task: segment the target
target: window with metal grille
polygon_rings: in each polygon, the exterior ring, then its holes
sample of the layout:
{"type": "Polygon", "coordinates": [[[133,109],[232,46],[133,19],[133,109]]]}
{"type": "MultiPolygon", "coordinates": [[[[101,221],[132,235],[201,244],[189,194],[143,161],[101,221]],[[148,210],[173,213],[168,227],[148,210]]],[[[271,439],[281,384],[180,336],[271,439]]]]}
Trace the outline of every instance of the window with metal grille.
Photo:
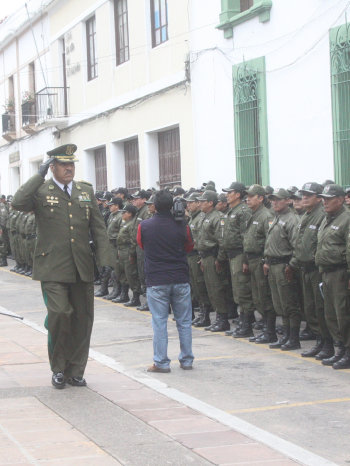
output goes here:
{"type": "Polygon", "coordinates": [[[116,64],[119,65],[129,60],[129,38],[128,33],[128,9],[127,0],[115,0],[114,3],[115,27],[116,47],[116,64]]]}
{"type": "Polygon", "coordinates": [[[155,47],[160,44],[168,40],[168,21],[167,0],[151,0],[151,16],[152,38],[152,47],[155,47]]]}
{"type": "Polygon", "coordinates": [[[106,154],[106,150],[105,146],[94,151],[95,161],[95,167],[96,189],[98,191],[107,191],[107,173],[106,154]]]}
{"type": "Polygon", "coordinates": [[[242,12],[247,10],[253,6],[254,4],[254,0],[240,0],[240,11],[242,12]]]}
{"type": "Polygon", "coordinates": [[[341,185],[350,185],[350,179],[350,101],[350,25],[346,24],[330,31],[331,76],[332,96],[333,137],[335,181],[341,185]]]}
{"type": "Polygon", "coordinates": [[[158,133],[159,166],[159,184],[161,189],[167,186],[178,184],[181,184],[181,167],[180,144],[179,128],[175,128],[170,130],[158,133]]]}
{"type": "Polygon", "coordinates": [[[87,70],[88,80],[91,80],[97,77],[97,67],[96,44],[96,22],[95,15],[86,21],[86,31],[87,53],[87,70]]]}
{"type": "Polygon", "coordinates": [[[236,163],[237,179],[247,185],[256,184],[269,184],[269,178],[268,161],[266,103],[265,64],[264,58],[252,60],[233,67],[234,116],[235,132],[235,141],[236,163]]]}
{"type": "Polygon", "coordinates": [[[126,141],[124,143],[125,171],[126,188],[132,193],[140,189],[140,179],[139,156],[138,139],[132,139],[134,140],[126,141]]]}

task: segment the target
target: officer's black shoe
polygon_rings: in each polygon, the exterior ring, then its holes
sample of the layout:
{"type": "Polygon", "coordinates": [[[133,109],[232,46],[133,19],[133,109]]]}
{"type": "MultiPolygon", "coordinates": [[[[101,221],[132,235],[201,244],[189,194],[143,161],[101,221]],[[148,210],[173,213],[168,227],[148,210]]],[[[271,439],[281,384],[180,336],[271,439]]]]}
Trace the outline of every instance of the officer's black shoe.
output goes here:
{"type": "Polygon", "coordinates": [[[129,301],[124,304],[127,307],[136,307],[141,305],[140,298],[139,299],[140,293],[136,292],[133,292],[133,296],[129,301]]]}
{"type": "Polygon", "coordinates": [[[227,318],[227,314],[219,314],[219,317],[215,325],[212,325],[210,329],[211,332],[221,332],[230,329],[230,324],[227,318]]]}
{"type": "Polygon", "coordinates": [[[301,331],[299,337],[300,341],[304,341],[315,340],[317,339],[317,335],[313,333],[309,326],[307,324],[304,330],[301,331]]]}
{"type": "Polygon", "coordinates": [[[129,290],[129,286],[127,285],[122,285],[122,289],[121,293],[118,298],[112,299],[113,304],[114,303],[125,303],[129,301],[129,296],[128,292],[129,290]]]}
{"type": "Polygon", "coordinates": [[[8,265],[7,260],[6,258],[1,258],[0,261],[0,267],[3,267],[8,265]]]}
{"type": "Polygon", "coordinates": [[[320,360],[327,359],[331,358],[334,354],[334,350],[333,341],[331,340],[325,340],[325,341],[322,348],[318,354],[315,357],[316,360],[320,360]]]}
{"type": "Polygon", "coordinates": [[[255,340],[255,343],[258,344],[263,344],[274,343],[278,341],[276,333],[272,333],[272,334],[268,332],[264,332],[261,337],[257,337],[255,340]]]}
{"type": "Polygon", "coordinates": [[[145,303],[140,306],[137,307],[137,310],[142,311],[149,311],[149,307],[147,301],[145,303]]]}
{"type": "Polygon", "coordinates": [[[85,387],[87,384],[85,378],[81,377],[70,377],[69,379],[68,377],[67,383],[68,383],[73,386],[80,387],[85,387]]]}
{"type": "Polygon", "coordinates": [[[336,363],[342,359],[345,354],[345,348],[342,344],[339,346],[335,347],[335,353],[332,357],[325,359],[322,360],[322,364],[328,366],[332,366],[336,363]]]}
{"type": "Polygon", "coordinates": [[[324,341],[320,338],[322,337],[317,337],[317,339],[315,345],[309,350],[302,352],[301,355],[303,357],[314,357],[320,353],[320,352],[323,347],[324,341]]]}
{"type": "Polygon", "coordinates": [[[59,389],[63,389],[65,386],[66,381],[63,373],[59,372],[60,373],[53,373],[52,378],[52,384],[55,388],[59,389]]]}
{"type": "Polygon", "coordinates": [[[340,369],[346,369],[350,368],[350,350],[347,348],[344,355],[338,362],[334,363],[332,367],[337,370],[340,369]]]}

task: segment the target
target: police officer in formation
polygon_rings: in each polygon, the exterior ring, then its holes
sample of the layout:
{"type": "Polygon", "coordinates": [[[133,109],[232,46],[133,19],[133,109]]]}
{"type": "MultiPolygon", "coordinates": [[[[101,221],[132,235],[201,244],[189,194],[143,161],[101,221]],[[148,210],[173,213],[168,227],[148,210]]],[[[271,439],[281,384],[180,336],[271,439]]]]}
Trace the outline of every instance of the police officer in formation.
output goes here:
{"type": "MultiPolygon", "coordinates": [[[[322,184],[314,182],[305,183],[299,190],[295,187],[275,189],[254,184],[248,188],[236,180],[219,195],[212,180],[197,189],[192,188],[186,192],[181,186],[168,188],[175,198],[179,196],[186,205],[186,220],[190,227],[195,246],[188,256],[193,302],[193,326],[213,332],[223,332],[236,338],[247,338],[257,344],[268,344],[271,349],[277,348],[286,351],[300,349],[301,321],[305,319],[307,330],[304,339],[315,339],[313,348],[300,353],[304,357],[313,357],[336,369],[350,368],[350,308],[349,295],[350,245],[349,241],[350,219],[350,189],[346,192],[330,179],[322,184]],[[235,316],[234,311],[237,307],[239,312],[232,328],[229,319],[235,316]],[[277,316],[283,325],[275,325],[277,316]],[[262,319],[256,322],[258,314],[262,319]]],[[[154,189],[139,190],[131,195],[126,188],[119,187],[109,192],[96,193],[100,210],[105,221],[113,265],[113,273],[101,276],[101,286],[94,295],[141,310],[148,310],[147,301],[140,302],[140,296],[145,293],[142,250],[137,246],[136,236],[139,223],[154,214],[154,189]],[[113,286],[110,293],[107,286],[113,286]]],[[[17,267],[31,270],[32,256],[23,250],[23,240],[26,248],[32,251],[35,240],[35,218],[31,212],[20,213],[7,205],[6,210],[0,208],[0,218],[8,233],[7,251],[12,251],[17,267]]]]}

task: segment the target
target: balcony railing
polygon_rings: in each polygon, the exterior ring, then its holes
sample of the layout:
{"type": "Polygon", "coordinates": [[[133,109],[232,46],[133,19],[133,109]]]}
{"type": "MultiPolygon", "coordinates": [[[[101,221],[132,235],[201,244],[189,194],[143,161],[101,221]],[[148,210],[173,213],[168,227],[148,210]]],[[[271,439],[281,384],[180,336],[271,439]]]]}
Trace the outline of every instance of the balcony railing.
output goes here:
{"type": "Polygon", "coordinates": [[[32,126],[36,124],[37,119],[36,112],[36,106],[35,101],[26,101],[28,102],[24,102],[21,106],[22,110],[22,127],[32,126]]]}
{"type": "Polygon", "coordinates": [[[9,112],[2,114],[2,137],[5,139],[9,141],[15,138],[16,132],[16,128],[15,113],[7,113],[9,112]]]}
{"type": "Polygon", "coordinates": [[[46,87],[41,90],[35,94],[36,100],[36,109],[37,119],[40,123],[49,119],[63,117],[68,116],[68,87],[46,87]]]}

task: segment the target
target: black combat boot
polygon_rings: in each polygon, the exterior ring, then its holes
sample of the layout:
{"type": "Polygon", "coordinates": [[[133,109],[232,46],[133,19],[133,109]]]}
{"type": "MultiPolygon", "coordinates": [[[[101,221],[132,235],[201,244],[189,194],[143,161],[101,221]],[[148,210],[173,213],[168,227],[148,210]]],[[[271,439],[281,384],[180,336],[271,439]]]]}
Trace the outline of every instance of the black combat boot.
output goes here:
{"type": "Polygon", "coordinates": [[[236,327],[233,331],[232,336],[234,336],[241,328],[243,324],[244,316],[244,312],[240,311],[239,313],[238,320],[236,327]]]}
{"type": "Polygon", "coordinates": [[[333,364],[333,369],[346,369],[350,368],[350,349],[346,347],[344,356],[338,361],[333,364]]]}
{"type": "Polygon", "coordinates": [[[100,287],[94,294],[95,297],[103,297],[107,295],[108,295],[108,285],[109,277],[110,276],[106,275],[102,277],[101,278],[101,283],[100,287]]]}
{"type": "Polygon", "coordinates": [[[261,337],[257,337],[255,340],[255,343],[260,344],[264,344],[277,342],[276,325],[276,315],[274,311],[267,311],[265,315],[266,315],[266,329],[263,333],[261,337]]]}
{"type": "Polygon", "coordinates": [[[233,335],[234,338],[244,338],[251,337],[255,334],[253,334],[252,325],[252,318],[251,313],[244,313],[243,318],[242,324],[239,330],[235,331],[233,335]]]}
{"type": "Polygon", "coordinates": [[[25,274],[29,271],[29,267],[26,263],[23,270],[21,273],[23,275],[27,275],[25,274]]]}
{"type": "Polygon", "coordinates": [[[129,295],[128,293],[129,289],[129,285],[125,284],[122,284],[121,287],[121,292],[118,298],[112,299],[112,302],[115,303],[125,303],[129,301],[129,295]]]}
{"type": "Polygon", "coordinates": [[[19,268],[19,264],[16,262],[14,266],[9,270],[12,272],[17,272],[18,268],[19,268]]]}
{"type": "Polygon", "coordinates": [[[137,307],[137,310],[142,311],[149,311],[149,308],[147,300],[147,295],[146,291],[143,295],[145,299],[145,300],[144,304],[141,304],[141,305],[137,307]]]}
{"type": "Polygon", "coordinates": [[[300,327],[295,327],[297,328],[291,328],[290,331],[290,335],[288,341],[284,344],[281,345],[281,349],[282,351],[286,351],[298,349],[301,347],[299,337],[299,333],[300,327]]]}
{"type": "Polygon", "coordinates": [[[319,354],[322,349],[324,344],[324,340],[322,340],[320,336],[318,336],[315,344],[311,349],[303,352],[301,354],[302,357],[314,357],[319,354]]]}
{"type": "Polygon", "coordinates": [[[322,364],[328,366],[332,366],[336,363],[342,359],[345,354],[345,348],[342,342],[338,342],[334,344],[335,348],[335,352],[333,356],[329,358],[325,359],[322,360],[322,364]]]}
{"type": "Polygon", "coordinates": [[[213,332],[221,332],[229,329],[230,328],[230,324],[227,318],[227,314],[218,314],[218,318],[216,323],[215,324],[211,326],[210,331],[213,332]]]}
{"type": "Polygon", "coordinates": [[[0,260],[0,267],[4,267],[8,265],[6,257],[2,257],[0,260]]]}
{"type": "Polygon", "coordinates": [[[317,335],[314,334],[310,328],[308,324],[306,324],[306,327],[300,332],[299,339],[301,341],[315,340],[317,339],[317,335]]]}
{"type": "Polygon", "coordinates": [[[32,267],[29,267],[29,269],[27,273],[24,275],[29,277],[32,276],[32,267]]]}
{"type": "Polygon", "coordinates": [[[214,322],[210,323],[212,324],[206,327],[204,327],[204,330],[208,331],[212,330],[210,329],[217,324],[220,318],[220,314],[216,313],[216,317],[214,322]]]}
{"type": "Polygon", "coordinates": [[[140,293],[135,291],[133,293],[133,297],[127,302],[124,305],[127,307],[136,307],[141,305],[140,298],[140,293]]]}
{"type": "Polygon", "coordinates": [[[17,270],[14,271],[17,272],[15,273],[22,274],[23,270],[24,272],[25,266],[24,264],[19,264],[17,270]]]}
{"type": "Polygon", "coordinates": [[[119,281],[118,283],[115,279],[113,282],[113,288],[112,290],[108,295],[104,296],[104,299],[108,300],[112,300],[116,298],[120,295],[121,291],[121,286],[119,281]]]}
{"type": "Polygon", "coordinates": [[[210,316],[210,307],[205,305],[201,305],[199,313],[199,320],[192,325],[195,327],[206,327],[211,325],[210,316]]]}
{"type": "Polygon", "coordinates": [[[274,349],[280,349],[282,345],[285,345],[289,339],[289,335],[290,331],[289,326],[282,326],[282,337],[278,340],[275,342],[270,344],[269,347],[269,348],[274,349]]]}
{"type": "Polygon", "coordinates": [[[322,347],[318,354],[315,357],[316,360],[320,360],[327,359],[331,358],[334,354],[334,349],[333,340],[331,339],[325,339],[322,347]]]}

